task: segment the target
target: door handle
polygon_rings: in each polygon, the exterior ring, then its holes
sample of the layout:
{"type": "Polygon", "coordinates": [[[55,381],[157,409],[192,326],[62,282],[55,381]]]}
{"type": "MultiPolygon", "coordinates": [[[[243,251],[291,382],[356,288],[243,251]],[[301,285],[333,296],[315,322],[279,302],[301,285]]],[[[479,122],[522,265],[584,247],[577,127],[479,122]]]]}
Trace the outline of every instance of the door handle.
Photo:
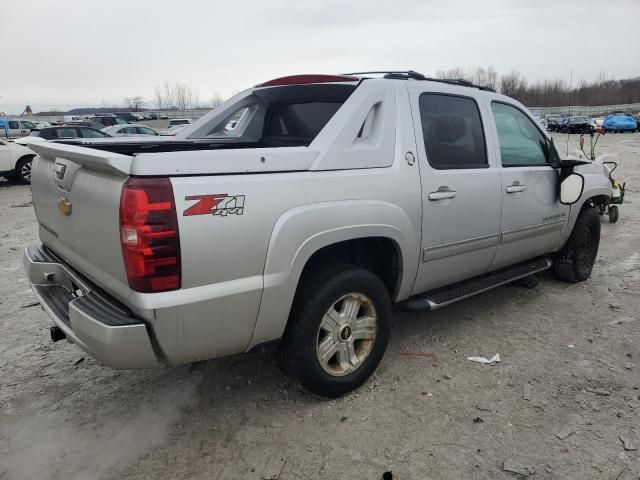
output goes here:
{"type": "Polygon", "coordinates": [[[431,201],[436,201],[454,198],[457,194],[457,191],[449,190],[448,187],[440,187],[437,191],[428,193],[428,199],[431,201]]]}
{"type": "Polygon", "coordinates": [[[520,185],[519,183],[515,183],[505,189],[507,193],[518,193],[522,192],[526,190],[526,185],[520,185]]]}

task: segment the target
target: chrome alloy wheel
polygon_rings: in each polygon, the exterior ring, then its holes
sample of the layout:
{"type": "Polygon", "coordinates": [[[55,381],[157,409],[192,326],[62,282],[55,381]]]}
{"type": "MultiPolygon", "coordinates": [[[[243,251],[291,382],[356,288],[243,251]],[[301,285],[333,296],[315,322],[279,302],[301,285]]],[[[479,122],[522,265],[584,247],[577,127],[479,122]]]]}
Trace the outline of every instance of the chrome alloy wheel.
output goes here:
{"type": "Polygon", "coordinates": [[[22,179],[26,182],[30,182],[31,178],[31,168],[32,166],[30,161],[28,161],[23,164],[20,170],[20,175],[22,179]]]}
{"type": "Polygon", "coordinates": [[[377,314],[373,302],[364,294],[352,292],[343,296],[331,305],[320,322],[316,346],[317,359],[325,372],[333,376],[342,376],[350,374],[360,367],[372,350],[377,332],[377,314]]]}

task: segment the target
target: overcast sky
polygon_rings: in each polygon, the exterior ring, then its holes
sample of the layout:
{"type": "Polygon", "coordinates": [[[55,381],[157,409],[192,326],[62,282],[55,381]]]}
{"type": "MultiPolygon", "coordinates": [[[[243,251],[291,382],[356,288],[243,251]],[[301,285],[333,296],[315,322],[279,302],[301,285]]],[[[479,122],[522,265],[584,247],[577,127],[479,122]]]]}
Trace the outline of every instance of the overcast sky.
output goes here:
{"type": "Polygon", "coordinates": [[[229,1],[193,0],[0,0],[0,111],[19,113],[28,102],[35,111],[78,106],[120,106],[124,97],[140,95],[151,101],[154,86],[166,81],[187,83],[198,88],[202,101],[208,101],[216,91],[226,98],[235,92],[274,77],[298,73],[329,73],[374,69],[413,69],[426,74],[459,66],[465,68],[493,66],[500,74],[516,68],[530,80],[548,77],[568,78],[572,69],[575,79],[595,79],[602,70],[611,78],[640,76],[640,0],[297,0],[243,0],[229,1]]]}

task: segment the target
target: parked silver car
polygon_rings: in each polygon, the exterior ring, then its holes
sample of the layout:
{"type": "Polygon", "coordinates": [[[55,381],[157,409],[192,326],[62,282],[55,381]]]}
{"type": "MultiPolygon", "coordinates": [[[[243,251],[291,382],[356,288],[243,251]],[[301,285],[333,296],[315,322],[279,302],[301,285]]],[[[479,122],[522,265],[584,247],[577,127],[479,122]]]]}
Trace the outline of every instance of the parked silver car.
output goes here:
{"type": "Polygon", "coordinates": [[[527,110],[515,100],[460,81],[432,80],[414,72],[392,72],[379,79],[365,75],[284,77],[244,90],[176,135],[138,143],[95,139],[81,146],[49,142],[30,146],[37,153],[32,174],[33,199],[41,242],[26,248],[23,263],[36,296],[53,320],[52,339],[67,338],[112,368],[142,368],[181,364],[245,352],[266,342],[279,341],[278,360],[282,369],[314,393],[334,398],[362,384],[377,367],[389,342],[392,304],[412,309],[436,309],[469,296],[550,268],[558,278],[574,283],[589,278],[598,250],[601,223],[594,207],[607,202],[612,190],[602,165],[560,159],[550,137],[527,110]]]}

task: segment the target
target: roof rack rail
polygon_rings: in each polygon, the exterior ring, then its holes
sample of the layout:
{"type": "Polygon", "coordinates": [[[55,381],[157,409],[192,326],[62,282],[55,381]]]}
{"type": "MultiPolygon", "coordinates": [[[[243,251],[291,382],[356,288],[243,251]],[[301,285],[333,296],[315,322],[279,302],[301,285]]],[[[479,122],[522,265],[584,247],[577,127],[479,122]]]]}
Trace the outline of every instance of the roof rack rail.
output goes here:
{"type": "Polygon", "coordinates": [[[460,78],[455,79],[439,78],[425,78],[425,80],[437,82],[454,85],[464,86],[479,89],[479,90],[495,92],[495,89],[487,86],[479,85],[473,83],[467,80],[460,78]]]}
{"type": "Polygon", "coordinates": [[[360,72],[346,73],[343,75],[358,76],[362,75],[379,74],[384,74],[384,78],[403,79],[407,79],[409,78],[419,80],[424,80],[426,77],[422,74],[418,72],[411,70],[383,70],[381,71],[368,71],[360,72]]]}
{"type": "Polygon", "coordinates": [[[370,71],[346,73],[344,75],[356,76],[360,75],[377,74],[384,74],[383,78],[392,79],[409,79],[438,82],[453,85],[464,86],[481,90],[495,92],[493,88],[486,86],[473,84],[472,82],[461,78],[454,79],[444,78],[436,78],[428,77],[418,72],[411,70],[389,70],[387,71],[370,71]]]}

